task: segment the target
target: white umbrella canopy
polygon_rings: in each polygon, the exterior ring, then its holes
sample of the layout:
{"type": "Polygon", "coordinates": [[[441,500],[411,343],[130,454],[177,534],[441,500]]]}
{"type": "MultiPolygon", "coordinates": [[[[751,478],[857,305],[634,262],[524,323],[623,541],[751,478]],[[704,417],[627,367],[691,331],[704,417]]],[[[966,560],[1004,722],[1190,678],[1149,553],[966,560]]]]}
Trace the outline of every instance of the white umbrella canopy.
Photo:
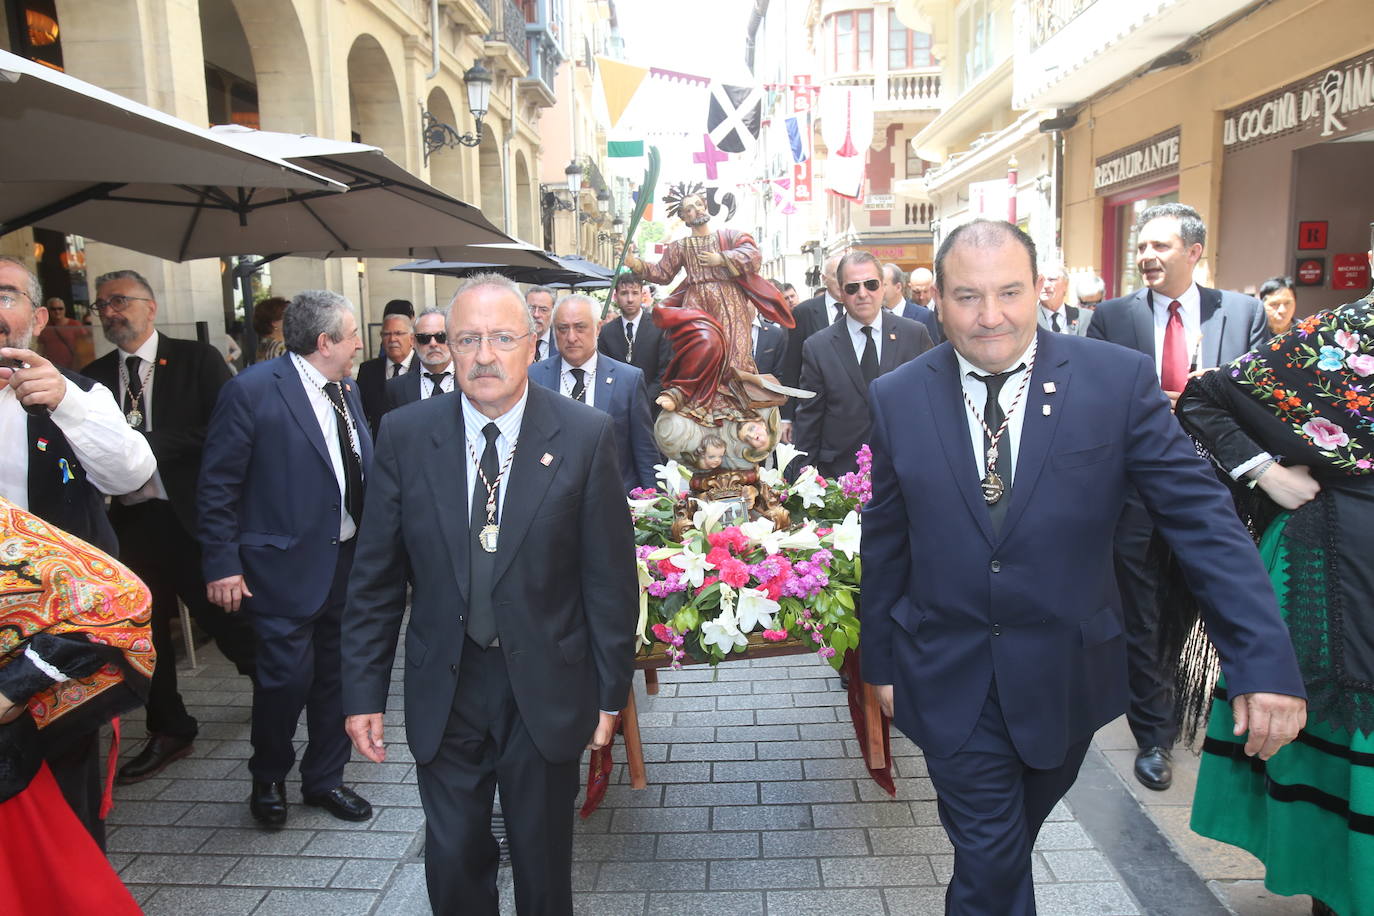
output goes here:
{"type": "Polygon", "coordinates": [[[6,139],[0,158],[0,233],[27,226],[93,198],[117,191],[137,195],[147,186],[180,186],[184,196],[197,187],[293,189],[334,193],[344,190],[340,184],[279,159],[264,156],[225,142],[207,130],[11,53],[0,51],[0,128],[6,139]]]}

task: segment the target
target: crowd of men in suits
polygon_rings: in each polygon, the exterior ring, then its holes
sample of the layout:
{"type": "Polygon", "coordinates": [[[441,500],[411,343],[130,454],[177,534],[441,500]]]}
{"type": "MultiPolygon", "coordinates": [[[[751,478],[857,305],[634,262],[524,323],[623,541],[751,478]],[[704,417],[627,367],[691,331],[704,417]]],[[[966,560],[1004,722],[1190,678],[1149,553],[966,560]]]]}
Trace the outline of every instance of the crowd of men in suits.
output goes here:
{"type": "MultiPolygon", "coordinates": [[[[503,785],[520,905],[561,913],[570,894],[571,811],[581,748],[604,745],[628,686],[635,581],[628,516],[616,507],[629,490],[655,486],[654,402],[672,351],[638,277],[617,277],[610,321],[596,300],[485,276],[466,281],[447,310],[387,303],[378,355],[351,369],[363,345],[352,303],[324,290],[297,293],[284,314],[285,353],[232,377],[215,347],[160,334],[156,290],[132,269],[99,276],[93,308],[113,349],[77,374],[54,366],[31,348],[48,319],[36,277],[20,260],[0,256],[0,495],[121,558],[150,586],[157,670],[147,702],[147,737],[117,772],[121,784],[147,779],[193,751],[198,725],[178,694],[173,626],[180,602],[253,686],[250,812],[267,828],[289,817],[285,780],[297,762],[293,735],[304,711],[309,739],[299,762],[302,801],[346,820],[368,820],[372,806],[342,782],[351,746],[374,761],[385,758],[382,716],[403,610],[413,608],[406,644],[407,723],[429,824],[430,893],[436,912],[494,912],[495,847],[487,828],[494,786],[503,785]],[[536,604],[550,616],[525,620],[536,604]],[[443,460],[415,462],[428,449],[443,460]]],[[[854,470],[856,450],[875,436],[874,398],[896,405],[930,380],[906,367],[948,339],[963,359],[1001,334],[964,303],[971,295],[922,268],[912,274],[858,250],[823,263],[823,291],[802,302],[789,283],[778,287],[793,305],[792,330],[757,318],[752,332],[757,370],[815,394],[785,407],[783,432],[827,478],[854,470]]],[[[1191,374],[1231,361],[1261,340],[1266,322],[1256,299],[1197,286],[1193,278],[1207,235],[1195,211],[1174,203],[1145,211],[1138,230],[1142,289],[1089,309],[1102,284],[1092,277],[1069,304],[1063,263],[1032,261],[1034,324],[1043,334],[1103,339],[1131,350],[1172,400],[1191,374]]],[[[1150,493],[1124,488],[1111,569],[1123,609],[1130,724],[1140,747],[1135,774],[1150,789],[1169,786],[1174,713],[1154,650],[1160,554],[1150,543],[1178,532],[1157,520],[1162,478],[1149,477],[1150,493]]],[[[100,838],[98,748],[90,743],[50,750],[52,768],[74,809],[100,838]]],[[[1029,766],[1065,760],[1063,745],[1039,747],[1009,717],[988,741],[1012,742],[1029,766]]],[[[948,725],[933,708],[897,721],[938,751],[954,749],[948,725]]],[[[956,838],[956,883],[1007,882],[956,838]]],[[[1022,256],[1020,237],[984,231],[966,245],[1022,256]]],[[[880,683],[907,658],[875,644],[869,681],[880,683]]],[[[891,448],[919,454],[939,446],[887,428],[891,448]]],[[[1066,721],[1097,722],[1116,701],[1109,691],[1066,721]]],[[[962,711],[969,720],[1006,715],[995,693],[962,711]]],[[[1055,778],[1028,819],[1035,828],[1067,784],[1055,778]]],[[[1112,621],[1095,621],[1082,637],[1113,639],[1112,621]]],[[[916,611],[891,611],[896,623],[914,633],[916,611]]],[[[964,791],[952,763],[941,793],[964,791]]],[[[1110,363],[1113,350],[1090,349],[1087,364],[1110,363]]],[[[1001,415],[994,387],[987,382],[988,416],[1001,415]]],[[[996,513],[974,542],[1006,523],[996,513]]],[[[1011,882],[1022,896],[1027,872],[1011,882]]]]}

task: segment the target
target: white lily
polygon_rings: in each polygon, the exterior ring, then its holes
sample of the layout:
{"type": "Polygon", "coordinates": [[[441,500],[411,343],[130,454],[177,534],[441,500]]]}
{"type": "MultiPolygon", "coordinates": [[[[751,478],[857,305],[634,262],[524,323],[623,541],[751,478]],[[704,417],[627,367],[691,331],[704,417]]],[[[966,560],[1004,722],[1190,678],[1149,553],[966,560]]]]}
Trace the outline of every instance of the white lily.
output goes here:
{"type": "Polygon", "coordinates": [[[699,499],[695,499],[698,510],[693,517],[693,527],[705,534],[711,533],[719,527],[719,519],[730,508],[729,504],[722,500],[718,501],[699,499]]]}
{"type": "Polygon", "coordinates": [[[661,482],[666,493],[674,496],[684,492],[690,475],[685,473],[685,469],[675,460],[669,459],[663,464],[654,465],[657,481],[661,482]]]}
{"type": "Polygon", "coordinates": [[[734,593],[731,587],[722,583],[720,588],[721,600],[721,609],[716,618],[701,625],[701,641],[703,645],[717,645],[723,653],[728,654],[736,647],[745,647],[749,641],[741,630],[733,612],[732,601],[734,593]]]}
{"type": "Polygon", "coordinates": [[[810,466],[806,466],[801,471],[796,481],[790,489],[791,494],[801,496],[804,508],[817,508],[824,505],[825,487],[817,482],[818,472],[810,466]]]}
{"type": "Polygon", "coordinates": [[[655,506],[663,497],[659,496],[658,497],[638,499],[632,498],[627,498],[627,501],[632,510],[633,514],[638,515],[655,506]]]}
{"type": "Polygon", "coordinates": [[[760,518],[749,522],[742,523],[739,527],[741,532],[749,541],[752,546],[756,546],[764,542],[766,538],[774,533],[775,527],[772,520],[765,518],[760,518]]]}
{"type": "Polygon", "coordinates": [[[701,587],[707,572],[711,568],[705,556],[701,551],[697,543],[694,541],[689,543],[681,553],[674,558],[674,565],[683,570],[681,578],[693,587],[701,587]]]}
{"type": "Polygon", "coordinates": [[[748,633],[758,629],[773,629],[775,625],[773,616],[780,608],[780,604],[768,597],[766,592],[758,588],[746,587],[739,590],[736,608],[737,625],[742,632],[748,633]]]}
{"type": "Polygon", "coordinates": [[[758,471],[758,478],[760,482],[769,487],[775,489],[786,489],[786,482],[782,472],[779,468],[765,468],[761,467],[758,471]]]}
{"type": "Polygon", "coordinates": [[[637,559],[637,565],[638,577],[640,589],[639,596],[639,610],[635,633],[636,634],[635,645],[636,652],[650,643],[643,637],[647,625],[648,609],[648,597],[647,588],[654,580],[648,569],[646,562],[642,559],[637,559]]]}
{"type": "Polygon", "coordinates": [[[850,560],[859,552],[861,543],[861,528],[858,513],[852,509],[840,525],[836,526],[830,535],[832,545],[835,550],[844,553],[850,560]]]}
{"type": "Polygon", "coordinates": [[[785,470],[794,459],[799,456],[804,456],[808,454],[807,452],[797,448],[792,444],[779,441],[773,451],[776,461],[777,468],[785,470]]]}

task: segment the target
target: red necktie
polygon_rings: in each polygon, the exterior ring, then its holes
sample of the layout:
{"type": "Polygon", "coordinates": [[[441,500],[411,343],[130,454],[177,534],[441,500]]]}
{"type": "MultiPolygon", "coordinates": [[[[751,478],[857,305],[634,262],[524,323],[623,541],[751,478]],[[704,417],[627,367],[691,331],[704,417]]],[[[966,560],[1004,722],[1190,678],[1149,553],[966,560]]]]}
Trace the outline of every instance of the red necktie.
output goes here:
{"type": "Polygon", "coordinates": [[[1169,307],[1169,314],[1164,337],[1160,369],[1160,381],[1163,390],[1177,392],[1182,391],[1187,381],[1189,363],[1180,303],[1174,300],[1169,307]]]}

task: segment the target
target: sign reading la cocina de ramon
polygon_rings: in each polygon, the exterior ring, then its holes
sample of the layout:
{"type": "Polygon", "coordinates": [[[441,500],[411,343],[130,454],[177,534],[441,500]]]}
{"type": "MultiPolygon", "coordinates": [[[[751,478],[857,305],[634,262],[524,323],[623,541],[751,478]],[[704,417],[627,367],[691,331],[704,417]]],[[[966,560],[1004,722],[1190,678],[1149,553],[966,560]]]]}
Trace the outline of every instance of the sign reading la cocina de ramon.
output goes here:
{"type": "Polygon", "coordinates": [[[1177,126],[1169,130],[1146,139],[1124,149],[1113,152],[1096,160],[1094,171],[1094,190],[1099,193],[1108,193],[1121,187],[1172,174],[1178,171],[1181,128],[1177,126]]]}
{"type": "Polygon", "coordinates": [[[1350,59],[1226,112],[1223,127],[1223,145],[1228,153],[1264,142],[1287,134],[1314,132],[1319,139],[1333,138],[1374,125],[1374,50],[1350,59]]]}

